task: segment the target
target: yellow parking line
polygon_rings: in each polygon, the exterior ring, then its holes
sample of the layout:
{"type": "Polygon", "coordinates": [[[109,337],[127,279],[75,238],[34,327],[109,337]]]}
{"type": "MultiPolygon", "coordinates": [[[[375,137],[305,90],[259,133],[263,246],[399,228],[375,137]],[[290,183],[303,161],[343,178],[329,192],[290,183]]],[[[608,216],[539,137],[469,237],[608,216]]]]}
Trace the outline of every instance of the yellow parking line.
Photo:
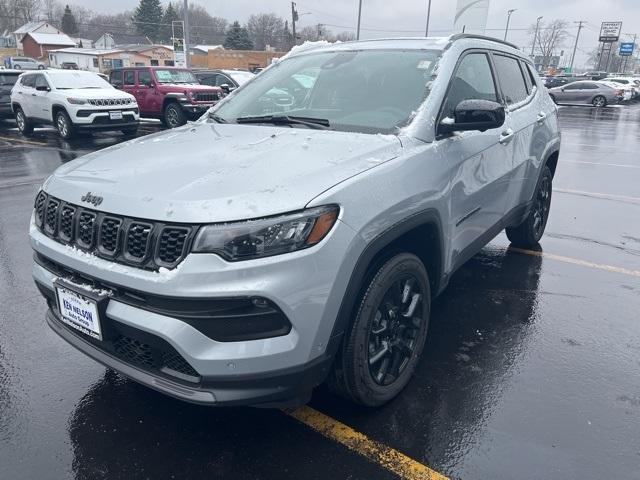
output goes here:
{"type": "Polygon", "coordinates": [[[0,140],[4,140],[5,141],[23,143],[27,144],[40,145],[47,145],[47,143],[41,142],[37,142],[33,141],[25,140],[9,137],[4,137],[0,136],[0,140]]]}
{"type": "Polygon", "coordinates": [[[303,406],[287,414],[324,436],[341,444],[374,462],[384,468],[397,475],[402,479],[411,480],[449,480],[445,476],[416,461],[400,452],[380,443],[370,439],[365,435],[338,421],[319,412],[308,406],[303,406]]]}
{"type": "Polygon", "coordinates": [[[513,247],[509,247],[509,250],[519,253],[536,256],[548,258],[558,261],[591,268],[638,277],[640,277],[640,270],[632,270],[621,267],[595,263],[579,259],[549,253],[530,250],[513,247]]]}

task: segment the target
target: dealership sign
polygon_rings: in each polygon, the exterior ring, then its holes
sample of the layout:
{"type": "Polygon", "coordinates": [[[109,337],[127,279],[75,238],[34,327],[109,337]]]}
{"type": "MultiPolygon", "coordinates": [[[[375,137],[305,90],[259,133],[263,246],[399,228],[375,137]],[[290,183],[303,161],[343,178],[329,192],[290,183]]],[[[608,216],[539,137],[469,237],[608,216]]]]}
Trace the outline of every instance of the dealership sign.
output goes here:
{"type": "Polygon", "coordinates": [[[619,50],[619,55],[622,56],[630,56],[633,54],[634,48],[634,42],[627,42],[625,43],[620,43],[619,50]]]}
{"type": "Polygon", "coordinates": [[[621,29],[622,22],[602,22],[601,27],[599,39],[600,42],[614,42],[618,41],[621,29]]]}

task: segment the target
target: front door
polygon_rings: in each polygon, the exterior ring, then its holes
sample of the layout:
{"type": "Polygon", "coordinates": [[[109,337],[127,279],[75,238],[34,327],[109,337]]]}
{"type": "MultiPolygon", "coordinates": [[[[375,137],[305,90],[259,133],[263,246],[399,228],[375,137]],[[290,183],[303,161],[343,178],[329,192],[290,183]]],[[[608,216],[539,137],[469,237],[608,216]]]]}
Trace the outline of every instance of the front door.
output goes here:
{"type": "Polygon", "coordinates": [[[155,115],[159,114],[161,110],[160,97],[156,92],[149,70],[137,70],[137,87],[134,94],[138,103],[141,113],[147,115],[151,114],[155,115]]]}
{"type": "MultiPolygon", "coordinates": [[[[441,158],[448,164],[451,189],[450,202],[450,236],[452,245],[449,266],[455,268],[462,262],[486,240],[490,230],[495,233],[505,212],[512,162],[510,154],[513,133],[507,120],[503,126],[483,132],[475,131],[462,132],[436,141],[441,158]]],[[[475,51],[466,54],[460,61],[452,78],[443,106],[439,121],[454,116],[455,107],[463,100],[481,99],[500,102],[495,79],[487,53],[475,51]]]]}
{"type": "Polygon", "coordinates": [[[50,88],[50,87],[44,75],[38,74],[35,79],[35,88],[32,97],[32,110],[31,117],[52,121],[50,102],[49,98],[50,92],[45,90],[38,90],[38,87],[43,88],[50,88]]]}

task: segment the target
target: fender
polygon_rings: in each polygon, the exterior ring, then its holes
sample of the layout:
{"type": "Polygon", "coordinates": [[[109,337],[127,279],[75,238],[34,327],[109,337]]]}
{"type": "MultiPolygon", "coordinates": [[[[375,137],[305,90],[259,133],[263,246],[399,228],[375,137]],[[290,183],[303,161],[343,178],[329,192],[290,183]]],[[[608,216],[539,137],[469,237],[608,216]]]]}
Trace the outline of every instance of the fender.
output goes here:
{"type": "Polygon", "coordinates": [[[412,215],[391,226],[369,242],[358,258],[344,294],[331,335],[328,349],[334,350],[328,354],[335,354],[341,342],[339,341],[351,323],[353,311],[360,299],[360,293],[365,282],[367,272],[374,260],[384,249],[407,233],[419,227],[428,226],[435,227],[440,250],[440,259],[437,272],[429,272],[430,278],[433,283],[432,293],[434,297],[442,291],[446,285],[444,274],[444,261],[445,255],[442,226],[439,213],[434,209],[428,209],[412,215]]]}

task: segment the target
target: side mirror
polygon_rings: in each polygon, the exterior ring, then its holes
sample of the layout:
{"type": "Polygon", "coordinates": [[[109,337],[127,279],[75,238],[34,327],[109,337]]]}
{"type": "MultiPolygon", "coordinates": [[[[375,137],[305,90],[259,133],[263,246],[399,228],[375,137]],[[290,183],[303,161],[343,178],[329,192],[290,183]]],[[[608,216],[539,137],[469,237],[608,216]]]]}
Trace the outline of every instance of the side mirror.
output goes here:
{"type": "Polygon", "coordinates": [[[504,124],[505,120],[505,108],[500,104],[493,101],[476,99],[472,100],[463,100],[457,105],[454,111],[454,119],[448,118],[443,119],[438,126],[438,134],[445,134],[457,131],[479,131],[483,132],[490,129],[498,128],[504,124]]]}
{"type": "Polygon", "coordinates": [[[36,89],[37,91],[41,91],[50,92],[51,90],[52,89],[48,86],[47,86],[39,85],[41,86],[37,86],[36,89]]]}
{"type": "Polygon", "coordinates": [[[227,94],[235,90],[235,87],[230,85],[226,83],[222,84],[221,83],[220,88],[227,94]]]}

